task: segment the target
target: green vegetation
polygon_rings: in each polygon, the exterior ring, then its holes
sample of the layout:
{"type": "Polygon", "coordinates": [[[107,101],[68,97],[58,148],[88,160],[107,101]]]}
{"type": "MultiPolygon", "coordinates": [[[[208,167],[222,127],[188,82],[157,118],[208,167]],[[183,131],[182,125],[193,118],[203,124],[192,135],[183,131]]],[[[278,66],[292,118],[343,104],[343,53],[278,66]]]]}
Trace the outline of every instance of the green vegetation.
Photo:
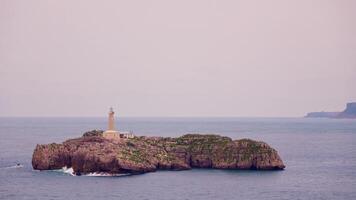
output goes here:
{"type": "Polygon", "coordinates": [[[133,161],[137,163],[139,163],[144,161],[144,157],[141,152],[142,151],[137,150],[133,150],[131,153],[130,157],[129,155],[129,160],[133,161]]]}
{"type": "Polygon", "coordinates": [[[153,157],[161,161],[171,162],[177,159],[176,152],[185,151],[193,155],[196,154],[203,154],[207,156],[214,162],[235,163],[237,159],[245,161],[253,159],[255,154],[264,153],[272,153],[271,148],[264,148],[264,143],[258,142],[248,139],[243,139],[234,141],[230,138],[216,135],[187,134],[177,138],[149,137],[136,137],[126,141],[126,147],[121,149],[121,150],[118,154],[123,158],[137,163],[148,162],[148,158],[153,157]],[[236,145],[240,147],[236,152],[236,145]]]}
{"type": "Polygon", "coordinates": [[[92,131],[85,132],[83,135],[83,137],[98,136],[102,136],[103,134],[103,130],[90,130],[92,131]]]}
{"type": "Polygon", "coordinates": [[[188,150],[191,152],[206,152],[210,154],[213,153],[214,149],[223,149],[232,141],[230,138],[212,134],[210,135],[190,134],[186,134],[181,137],[177,138],[176,141],[178,145],[184,145],[188,146],[188,150]]]}

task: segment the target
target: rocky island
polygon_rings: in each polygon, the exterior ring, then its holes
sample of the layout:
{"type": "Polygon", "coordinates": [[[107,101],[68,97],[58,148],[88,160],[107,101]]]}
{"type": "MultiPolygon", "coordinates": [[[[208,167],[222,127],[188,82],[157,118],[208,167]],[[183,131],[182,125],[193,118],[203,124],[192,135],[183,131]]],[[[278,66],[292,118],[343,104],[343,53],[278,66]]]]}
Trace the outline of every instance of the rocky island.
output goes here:
{"type": "Polygon", "coordinates": [[[185,170],[193,168],[239,169],[274,170],[284,169],[285,167],[277,152],[266,143],[254,141],[249,139],[233,140],[231,138],[215,135],[187,134],[177,138],[165,137],[140,137],[134,136],[132,132],[127,132],[117,131],[115,127],[114,112],[110,107],[108,118],[108,130],[104,131],[100,130],[95,130],[84,133],[83,137],[68,140],[59,145],[55,143],[42,145],[37,145],[34,151],[32,159],[32,165],[35,170],[53,170],[65,168],[72,168],[73,174],[78,175],[94,173],[117,174],[138,174],[160,170],[185,170]]]}
{"type": "Polygon", "coordinates": [[[157,170],[185,170],[193,168],[237,169],[272,170],[280,170],[286,167],[275,149],[271,148],[268,144],[261,142],[248,139],[234,140],[228,137],[216,135],[187,134],[177,138],[163,137],[148,137],[144,136],[120,139],[108,139],[103,136],[103,131],[94,130],[86,133],[81,137],[68,140],[60,144],[53,143],[51,144],[37,145],[34,151],[32,159],[32,165],[35,170],[49,170],[60,169],[66,166],[73,168],[74,174],[79,175],[90,173],[131,174],[139,174],[147,172],[153,172],[157,170]]]}

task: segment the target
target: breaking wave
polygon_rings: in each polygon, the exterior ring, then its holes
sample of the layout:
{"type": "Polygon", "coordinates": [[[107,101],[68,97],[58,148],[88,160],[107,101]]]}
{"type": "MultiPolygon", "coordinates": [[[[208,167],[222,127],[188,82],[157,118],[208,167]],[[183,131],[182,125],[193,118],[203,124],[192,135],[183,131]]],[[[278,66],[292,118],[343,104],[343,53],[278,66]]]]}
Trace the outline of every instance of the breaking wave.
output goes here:
{"type": "MultiPolygon", "coordinates": [[[[125,176],[132,175],[130,174],[113,174],[102,172],[95,172],[93,173],[84,174],[80,175],[83,176],[100,177],[114,177],[125,176]]],[[[72,176],[76,176],[72,167],[69,168],[65,166],[61,169],[57,170],[53,170],[53,171],[60,172],[66,174],[68,174],[72,176]]]]}
{"type": "Polygon", "coordinates": [[[113,174],[101,172],[97,172],[93,173],[86,174],[83,176],[87,176],[100,177],[113,177],[128,176],[132,174],[113,174]]]}
{"type": "Polygon", "coordinates": [[[58,172],[65,173],[63,174],[68,174],[72,176],[76,176],[72,167],[68,168],[66,166],[61,169],[55,170],[52,171],[58,172]]]}

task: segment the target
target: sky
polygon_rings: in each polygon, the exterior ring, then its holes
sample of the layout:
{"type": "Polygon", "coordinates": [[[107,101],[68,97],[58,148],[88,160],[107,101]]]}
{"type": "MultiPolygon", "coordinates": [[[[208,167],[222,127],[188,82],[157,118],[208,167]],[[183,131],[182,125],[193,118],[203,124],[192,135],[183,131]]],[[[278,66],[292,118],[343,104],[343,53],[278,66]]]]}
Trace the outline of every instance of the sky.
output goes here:
{"type": "Polygon", "coordinates": [[[215,0],[144,0],[116,1],[64,0],[59,1],[37,0],[0,0],[0,116],[105,116],[112,105],[119,116],[190,117],[300,117],[311,111],[336,111],[343,110],[347,102],[356,101],[356,0],[215,0]]]}

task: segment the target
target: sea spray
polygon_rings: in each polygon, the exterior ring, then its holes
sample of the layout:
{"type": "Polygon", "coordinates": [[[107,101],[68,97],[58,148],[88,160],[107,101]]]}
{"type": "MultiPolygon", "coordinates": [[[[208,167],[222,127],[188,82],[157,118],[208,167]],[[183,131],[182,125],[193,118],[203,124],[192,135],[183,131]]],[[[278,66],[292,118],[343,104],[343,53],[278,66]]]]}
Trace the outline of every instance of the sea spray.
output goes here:
{"type": "Polygon", "coordinates": [[[132,175],[128,173],[122,174],[115,174],[100,172],[96,172],[92,173],[85,174],[82,176],[86,176],[99,177],[116,177],[127,176],[132,175]]]}
{"type": "MultiPolygon", "coordinates": [[[[128,173],[122,174],[114,174],[102,172],[93,172],[95,173],[81,174],[81,176],[102,177],[114,177],[127,176],[132,175],[128,173]]],[[[77,176],[74,172],[74,171],[72,167],[68,168],[69,167],[65,166],[61,168],[63,169],[53,170],[51,171],[53,171],[62,173],[71,175],[72,176],[77,176]]]]}
{"type": "Polygon", "coordinates": [[[71,175],[72,176],[76,176],[72,167],[68,168],[69,167],[66,166],[62,167],[62,169],[54,170],[51,171],[58,172],[71,175]]]}

